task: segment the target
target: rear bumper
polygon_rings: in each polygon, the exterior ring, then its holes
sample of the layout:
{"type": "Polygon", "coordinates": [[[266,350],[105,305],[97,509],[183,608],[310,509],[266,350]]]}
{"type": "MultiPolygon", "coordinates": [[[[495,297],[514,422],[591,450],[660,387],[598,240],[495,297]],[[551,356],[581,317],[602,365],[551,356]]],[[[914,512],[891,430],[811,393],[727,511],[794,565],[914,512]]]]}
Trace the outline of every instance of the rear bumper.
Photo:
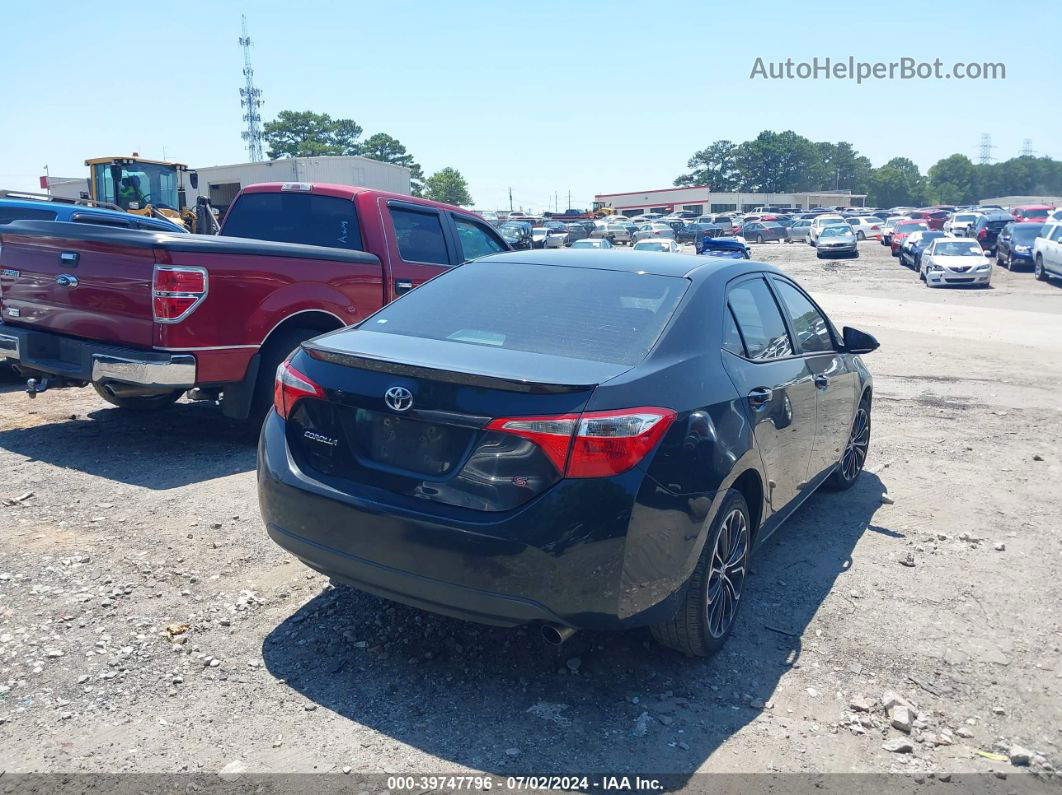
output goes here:
{"type": "Polygon", "coordinates": [[[196,384],[196,359],[194,355],[140,350],[80,339],[44,331],[0,324],[0,355],[26,369],[82,383],[116,382],[146,387],[173,388],[190,388],[196,384]]]}
{"type": "Polygon", "coordinates": [[[258,495],[266,530],[273,541],[317,571],[369,593],[445,615],[493,625],[512,626],[541,621],[588,629],[617,629],[659,622],[672,615],[688,573],[684,540],[698,535],[698,523],[676,522],[674,511],[662,525],[659,513],[640,503],[641,490],[648,487],[644,473],[637,469],[612,478],[589,481],[564,481],[515,510],[493,514],[432,504],[403,505],[366,489],[336,488],[300,470],[287,443],[285,423],[272,411],[264,424],[258,452],[258,495]],[[672,558],[663,566],[656,552],[663,543],[672,558]],[[663,536],[670,531],[678,542],[671,548],[663,536]]]}

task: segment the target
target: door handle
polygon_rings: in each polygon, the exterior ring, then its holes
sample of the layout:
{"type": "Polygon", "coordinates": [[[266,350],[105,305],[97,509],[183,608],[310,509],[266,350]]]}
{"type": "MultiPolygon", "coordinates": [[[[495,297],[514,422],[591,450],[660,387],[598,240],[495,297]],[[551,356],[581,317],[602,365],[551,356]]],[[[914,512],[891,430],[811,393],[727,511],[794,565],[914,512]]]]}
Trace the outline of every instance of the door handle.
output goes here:
{"type": "Polygon", "coordinates": [[[755,408],[760,408],[766,405],[773,397],[773,390],[765,387],[758,387],[751,390],[747,396],[749,403],[755,408]]]}
{"type": "Polygon", "coordinates": [[[395,292],[397,296],[413,289],[413,282],[406,280],[395,280],[395,292]]]}
{"type": "Polygon", "coordinates": [[[829,382],[829,378],[822,374],[817,374],[814,378],[814,385],[820,389],[827,389],[829,382]]]}
{"type": "Polygon", "coordinates": [[[80,254],[75,251],[64,251],[60,253],[60,263],[65,266],[76,267],[78,263],[80,254]]]}

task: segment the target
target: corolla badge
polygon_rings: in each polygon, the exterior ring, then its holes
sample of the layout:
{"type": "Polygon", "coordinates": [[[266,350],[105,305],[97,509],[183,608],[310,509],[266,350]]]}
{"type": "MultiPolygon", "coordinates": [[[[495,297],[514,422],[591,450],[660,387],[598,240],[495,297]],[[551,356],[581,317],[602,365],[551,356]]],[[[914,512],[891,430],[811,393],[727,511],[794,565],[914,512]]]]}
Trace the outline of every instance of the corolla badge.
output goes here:
{"type": "Polygon", "coordinates": [[[308,430],[306,430],[303,434],[305,438],[333,447],[337,446],[338,442],[338,439],[330,437],[308,430]]]}
{"type": "Polygon", "coordinates": [[[397,412],[404,412],[411,408],[413,404],[413,395],[407,388],[399,386],[394,386],[385,391],[384,401],[388,407],[397,412]]]}

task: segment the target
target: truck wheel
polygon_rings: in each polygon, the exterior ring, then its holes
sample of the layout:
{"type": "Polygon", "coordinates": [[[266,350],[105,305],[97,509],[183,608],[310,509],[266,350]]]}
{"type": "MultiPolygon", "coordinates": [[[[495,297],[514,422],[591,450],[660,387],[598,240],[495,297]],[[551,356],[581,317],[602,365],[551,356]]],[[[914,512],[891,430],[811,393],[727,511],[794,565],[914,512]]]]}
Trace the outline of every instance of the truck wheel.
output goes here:
{"type": "Polygon", "coordinates": [[[98,383],[92,383],[93,387],[100,397],[112,405],[132,411],[143,412],[156,411],[169,407],[183,395],[185,390],[176,390],[157,395],[120,397],[111,393],[107,387],[98,383]]]}
{"type": "Polygon", "coordinates": [[[248,420],[255,433],[260,427],[273,403],[274,382],[277,367],[303,342],[324,332],[305,328],[291,328],[277,334],[268,341],[261,352],[261,359],[248,420]]]}

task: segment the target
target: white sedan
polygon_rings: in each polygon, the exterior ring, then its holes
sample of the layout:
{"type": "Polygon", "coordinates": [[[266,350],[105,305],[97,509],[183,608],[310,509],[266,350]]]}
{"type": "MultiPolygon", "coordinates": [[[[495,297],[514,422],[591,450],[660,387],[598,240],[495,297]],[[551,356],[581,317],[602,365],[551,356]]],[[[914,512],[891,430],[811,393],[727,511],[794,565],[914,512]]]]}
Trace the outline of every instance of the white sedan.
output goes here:
{"type": "Polygon", "coordinates": [[[846,219],[857,239],[857,240],[874,239],[881,239],[881,228],[885,221],[878,216],[853,216],[846,219]]]}
{"type": "Polygon", "coordinates": [[[532,230],[532,248],[560,248],[564,246],[567,241],[567,233],[548,227],[534,227],[532,230]]]}
{"type": "Polygon", "coordinates": [[[993,265],[977,241],[946,237],[934,240],[922,254],[919,277],[930,287],[949,285],[974,285],[984,287],[989,287],[993,265]]]}
{"type": "Polygon", "coordinates": [[[636,242],[633,247],[633,251],[646,251],[668,253],[681,253],[680,247],[674,239],[666,238],[648,238],[636,242]]]}

